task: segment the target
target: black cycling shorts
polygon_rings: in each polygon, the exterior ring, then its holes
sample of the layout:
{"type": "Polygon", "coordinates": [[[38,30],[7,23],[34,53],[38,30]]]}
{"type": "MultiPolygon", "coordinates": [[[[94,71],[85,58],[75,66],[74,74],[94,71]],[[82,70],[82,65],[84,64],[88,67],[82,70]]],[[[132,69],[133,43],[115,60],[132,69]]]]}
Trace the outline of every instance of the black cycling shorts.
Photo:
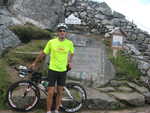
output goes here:
{"type": "Polygon", "coordinates": [[[56,82],[57,84],[57,86],[65,86],[66,76],[66,71],[64,72],[59,72],[51,70],[48,70],[48,75],[49,85],[47,86],[55,86],[56,82]]]}

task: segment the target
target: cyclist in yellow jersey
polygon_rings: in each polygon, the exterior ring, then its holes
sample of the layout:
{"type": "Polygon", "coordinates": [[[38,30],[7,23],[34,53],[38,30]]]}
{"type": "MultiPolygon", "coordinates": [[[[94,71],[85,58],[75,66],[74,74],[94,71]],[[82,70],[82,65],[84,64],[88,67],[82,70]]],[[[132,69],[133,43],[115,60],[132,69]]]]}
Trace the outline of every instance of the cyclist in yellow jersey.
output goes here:
{"type": "Polygon", "coordinates": [[[48,89],[47,106],[47,113],[51,113],[51,109],[53,96],[55,88],[55,83],[57,83],[57,96],[55,102],[56,100],[56,104],[55,113],[59,113],[58,111],[61,104],[62,95],[63,91],[63,88],[65,84],[66,76],[66,72],[67,68],[66,68],[68,65],[70,69],[72,66],[72,58],[74,54],[74,47],[72,41],[71,41],[66,38],[67,32],[66,32],[68,28],[66,24],[62,23],[60,23],[59,25],[58,23],[57,29],[58,33],[58,37],[55,38],[51,40],[49,40],[45,47],[43,51],[40,52],[40,53],[35,60],[31,65],[30,67],[33,69],[34,69],[39,61],[43,60],[46,55],[50,55],[49,67],[47,68],[49,69],[48,72],[49,84],[48,89]]]}

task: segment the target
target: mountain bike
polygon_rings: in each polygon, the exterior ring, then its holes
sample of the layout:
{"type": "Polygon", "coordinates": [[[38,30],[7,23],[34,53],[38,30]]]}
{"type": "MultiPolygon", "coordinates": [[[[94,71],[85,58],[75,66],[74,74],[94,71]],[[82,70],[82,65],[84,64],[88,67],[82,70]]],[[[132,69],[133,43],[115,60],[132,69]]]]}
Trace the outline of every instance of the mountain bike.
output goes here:
{"type": "MultiPolygon", "coordinates": [[[[29,69],[25,66],[19,66],[19,68],[14,68],[17,70],[20,77],[26,77],[28,76],[28,79],[26,80],[22,80],[12,84],[9,88],[7,94],[7,101],[9,106],[15,110],[24,112],[25,111],[29,111],[36,107],[38,104],[40,100],[41,94],[41,90],[47,97],[48,93],[47,91],[48,81],[48,77],[42,75],[42,73],[33,71],[29,69]],[[28,75],[32,74],[29,76],[28,75]]],[[[71,83],[66,83],[66,85],[64,88],[63,96],[62,101],[60,108],[66,112],[75,112],[81,109],[86,99],[87,98],[85,89],[78,83],[69,82],[71,83]]],[[[54,93],[57,94],[57,93],[58,92],[54,93]]]]}

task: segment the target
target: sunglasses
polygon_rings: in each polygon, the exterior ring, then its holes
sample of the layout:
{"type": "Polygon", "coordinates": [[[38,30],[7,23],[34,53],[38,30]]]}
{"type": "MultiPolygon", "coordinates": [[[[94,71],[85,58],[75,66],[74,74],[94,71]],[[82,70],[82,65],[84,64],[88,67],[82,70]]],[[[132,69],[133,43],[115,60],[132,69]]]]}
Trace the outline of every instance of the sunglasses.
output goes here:
{"type": "Polygon", "coordinates": [[[59,32],[66,32],[66,30],[62,29],[60,29],[59,32]]]}

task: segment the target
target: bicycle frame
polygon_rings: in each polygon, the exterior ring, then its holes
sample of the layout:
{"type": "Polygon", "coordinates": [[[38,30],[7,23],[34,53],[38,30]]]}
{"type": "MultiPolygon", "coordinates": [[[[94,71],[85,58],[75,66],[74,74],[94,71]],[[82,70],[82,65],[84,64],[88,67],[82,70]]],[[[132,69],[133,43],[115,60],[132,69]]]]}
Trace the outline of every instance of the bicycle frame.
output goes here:
{"type": "MultiPolygon", "coordinates": [[[[69,100],[73,100],[73,97],[67,87],[64,86],[64,91],[66,92],[70,99],[67,99],[63,97],[62,100],[65,101],[69,100]]],[[[48,96],[48,94],[47,89],[43,89],[40,87],[38,87],[44,94],[48,96]]],[[[53,92],[57,93],[56,86],[55,87],[55,91],[53,92]]]]}

